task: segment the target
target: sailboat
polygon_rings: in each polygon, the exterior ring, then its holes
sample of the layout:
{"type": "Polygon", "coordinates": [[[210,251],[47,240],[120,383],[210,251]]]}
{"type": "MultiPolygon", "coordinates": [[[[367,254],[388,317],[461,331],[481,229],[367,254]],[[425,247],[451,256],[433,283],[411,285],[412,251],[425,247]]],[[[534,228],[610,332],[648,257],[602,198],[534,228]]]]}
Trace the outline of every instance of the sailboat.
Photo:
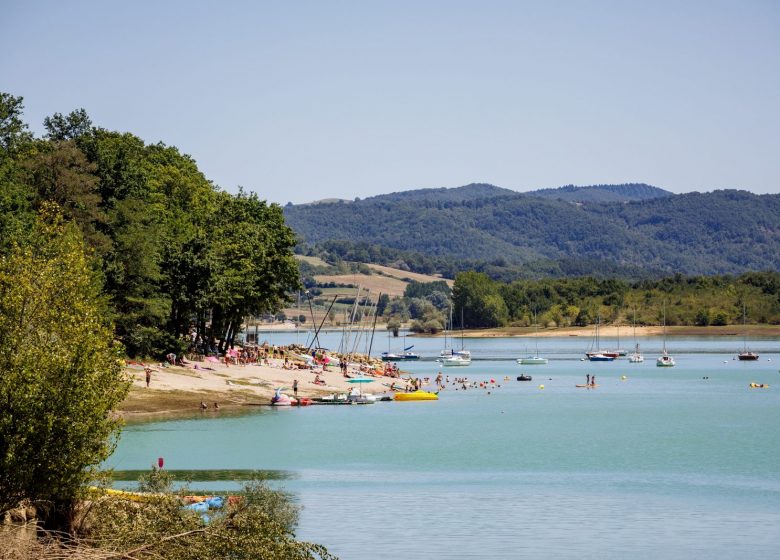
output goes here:
{"type": "Polygon", "coordinates": [[[753,352],[748,350],[747,345],[747,338],[746,315],[746,309],[744,305],[743,306],[743,351],[739,353],[737,357],[741,361],[755,361],[759,359],[759,355],[753,352]]]}
{"type": "Polygon", "coordinates": [[[673,367],[676,365],[673,357],[669,355],[666,349],[666,339],[665,316],[665,307],[664,305],[663,318],[663,346],[662,355],[656,359],[656,363],[657,367],[673,367]]]}
{"type": "Polygon", "coordinates": [[[543,365],[548,363],[548,359],[539,356],[538,347],[538,323],[536,320],[536,313],[534,313],[535,334],[534,338],[535,342],[535,354],[531,356],[528,356],[517,359],[517,363],[524,365],[543,365]]]}
{"type": "Polygon", "coordinates": [[[404,345],[403,352],[399,353],[394,353],[390,352],[390,343],[388,339],[388,352],[383,352],[381,355],[381,360],[386,362],[389,361],[400,361],[417,360],[421,357],[417,354],[410,351],[414,348],[414,345],[406,347],[406,337],[404,334],[404,345]]]}
{"type": "Polygon", "coordinates": [[[463,313],[463,309],[461,309],[461,349],[457,350],[453,347],[450,351],[449,355],[445,354],[439,359],[444,366],[452,367],[450,366],[469,366],[471,363],[471,355],[470,351],[464,348],[464,341],[463,330],[464,326],[463,313]]]}
{"type": "Polygon", "coordinates": [[[644,363],[644,358],[640,351],[640,347],[638,342],[636,340],[636,309],[634,310],[633,329],[633,333],[635,345],[635,349],[633,353],[629,357],[629,363],[644,363]]]}
{"type": "Polygon", "coordinates": [[[594,341],[593,346],[594,350],[586,352],[586,356],[589,361],[612,361],[619,356],[616,352],[612,352],[600,349],[600,339],[599,335],[600,315],[597,320],[594,337],[594,341]]]}

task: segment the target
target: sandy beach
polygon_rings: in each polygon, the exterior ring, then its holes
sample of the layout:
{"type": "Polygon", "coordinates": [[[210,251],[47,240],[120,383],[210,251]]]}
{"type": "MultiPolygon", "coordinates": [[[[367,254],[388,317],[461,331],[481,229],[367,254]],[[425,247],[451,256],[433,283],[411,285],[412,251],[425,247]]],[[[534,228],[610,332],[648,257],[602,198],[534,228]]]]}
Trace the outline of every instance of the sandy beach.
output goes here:
{"type": "MultiPolygon", "coordinates": [[[[133,363],[125,368],[133,383],[130,392],[119,411],[128,420],[153,414],[166,414],[200,410],[201,400],[213,410],[215,401],[220,409],[270,405],[270,400],[276,388],[285,387],[284,393],[293,396],[292,386],[295,379],[299,382],[298,396],[317,397],[334,393],[346,393],[354,387],[342,374],[337,365],[320,366],[315,369],[283,369],[283,359],[269,359],[270,365],[235,365],[227,366],[223,363],[197,362],[198,369],[194,368],[195,362],[190,366],[163,366],[153,363],[149,364],[153,369],[150,385],[146,387],[144,367],[133,363]],[[326,385],[316,385],[314,379],[317,374],[326,385]]],[[[395,382],[396,386],[404,386],[404,381],[398,378],[378,375],[373,382],[361,384],[361,390],[368,393],[379,394],[390,393],[389,385],[395,382]]],[[[353,377],[363,376],[356,366],[349,369],[349,375],[353,377]]]]}

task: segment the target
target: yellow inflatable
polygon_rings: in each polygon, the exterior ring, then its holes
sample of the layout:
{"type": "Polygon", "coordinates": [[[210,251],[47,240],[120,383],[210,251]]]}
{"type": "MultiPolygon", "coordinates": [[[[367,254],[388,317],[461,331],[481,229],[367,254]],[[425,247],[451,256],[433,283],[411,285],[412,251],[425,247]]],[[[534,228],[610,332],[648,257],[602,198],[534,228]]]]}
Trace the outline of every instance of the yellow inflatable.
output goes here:
{"type": "Polygon", "coordinates": [[[413,401],[434,400],[438,400],[438,394],[426,391],[418,390],[416,391],[407,393],[405,392],[399,392],[394,394],[394,400],[399,401],[413,401]]]}

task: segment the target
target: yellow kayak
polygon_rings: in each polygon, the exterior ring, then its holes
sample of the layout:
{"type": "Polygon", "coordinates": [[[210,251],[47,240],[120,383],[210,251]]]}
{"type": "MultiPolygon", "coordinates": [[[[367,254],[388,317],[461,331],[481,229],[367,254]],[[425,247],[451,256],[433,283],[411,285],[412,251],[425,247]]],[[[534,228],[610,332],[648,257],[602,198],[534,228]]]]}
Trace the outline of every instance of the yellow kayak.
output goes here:
{"type": "Polygon", "coordinates": [[[399,392],[394,394],[394,400],[399,401],[413,401],[434,400],[438,400],[438,394],[426,391],[418,390],[416,391],[407,393],[405,392],[399,392]]]}

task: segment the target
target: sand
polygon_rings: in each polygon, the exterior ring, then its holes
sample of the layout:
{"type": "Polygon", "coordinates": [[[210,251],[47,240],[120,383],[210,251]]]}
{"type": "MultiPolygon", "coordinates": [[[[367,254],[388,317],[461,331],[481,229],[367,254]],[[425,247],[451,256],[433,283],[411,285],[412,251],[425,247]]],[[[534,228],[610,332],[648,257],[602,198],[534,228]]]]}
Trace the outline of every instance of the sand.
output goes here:
{"type": "MultiPolygon", "coordinates": [[[[119,410],[126,419],[147,415],[199,411],[201,400],[213,410],[215,402],[219,404],[219,409],[269,405],[276,387],[287,387],[284,393],[293,396],[292,386],[295,379],[299,381],[298,396],[315,397],[336,393],[346,393],[354,387],[342,374],[336,365],[325,368],[288,370],[282,368],[283,360],[271,359],[269,365],[227,365],[209,362],[197,362],[198,368],[177,366],[162,367],[158,364],[151,364],[153,371],[150,386],[146,388],[144,368],[138,365],[128,365],[126,371],[132,382],[131,392],[119,410]],[[313,383],[317,373],[326,385],[317,385],[313,383]]],[[[373,382],[361,384],[361,391],[368,393],[379,394],[390,393],[389,385],[394,382],[399,386],[403,386],[404,380],[379,375],[373,382]]],[[[353,377],[363,376],[357,367],[351,367],[349,373],[353,377]]]]}

